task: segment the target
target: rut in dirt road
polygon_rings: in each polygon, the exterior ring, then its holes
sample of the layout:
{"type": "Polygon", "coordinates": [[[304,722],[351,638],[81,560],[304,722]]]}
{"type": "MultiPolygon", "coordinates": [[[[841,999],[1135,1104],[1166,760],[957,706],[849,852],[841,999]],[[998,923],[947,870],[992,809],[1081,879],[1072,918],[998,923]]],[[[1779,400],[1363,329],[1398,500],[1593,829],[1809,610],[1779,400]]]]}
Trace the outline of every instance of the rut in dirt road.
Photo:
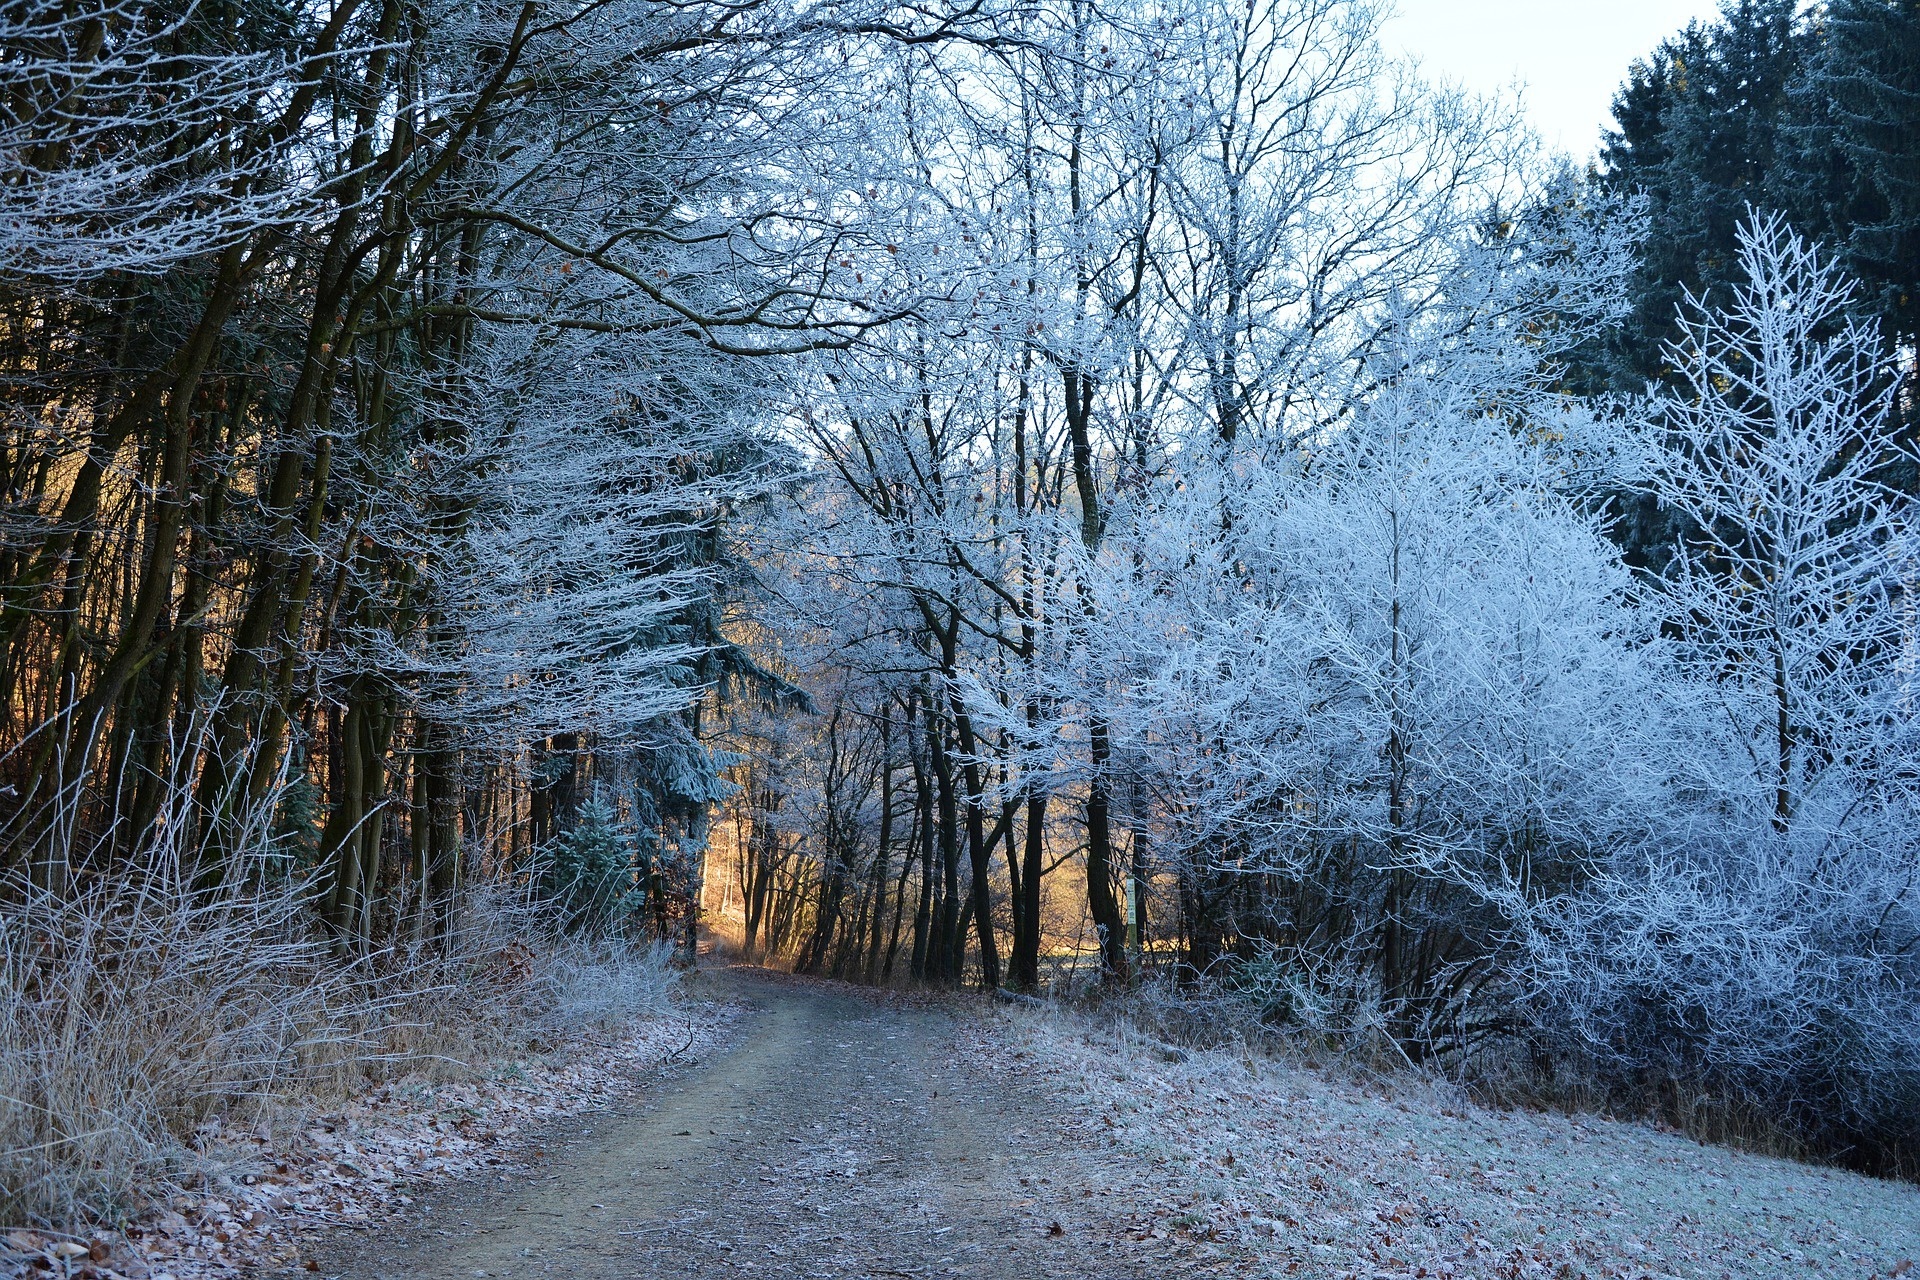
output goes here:
{"type": "Polygon", "coordinates": [[[754,1007],[734,1048],[645,1092],[627,1106],[577,1119],[548,1139],[549,1159],[501,1184],[442,1192],[424,1219],[334,1241],[318,1254],[323,1272],[359,1280],[541,1276],[645,1280],[727,1276],[806,1277],[956,1276],[1104,1280],[1237,1272],[1235,1261],[1183,1259],[1171,1241],[1145,1250],[1110,1223],[1100,1162],[1124,1158],[1072,1139],[1072,1121],[1024,1080],[1001,1078],[956,1049],[963,1013],[947,1007],[915,1008],[879,996],[733,969],[707,980],[754,1007]]]}

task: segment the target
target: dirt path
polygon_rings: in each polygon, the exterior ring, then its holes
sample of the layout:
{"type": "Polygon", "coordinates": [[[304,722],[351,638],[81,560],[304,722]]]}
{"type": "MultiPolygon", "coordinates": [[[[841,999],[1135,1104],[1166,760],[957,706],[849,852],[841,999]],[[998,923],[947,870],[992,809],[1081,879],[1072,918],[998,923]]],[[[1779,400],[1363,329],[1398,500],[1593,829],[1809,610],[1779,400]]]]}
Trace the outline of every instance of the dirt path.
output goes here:
{"type": "Polygon", "coordinates": [[[644,1092],[632,1106],[578,1119],[547,1142],[549,1157],[498,1185],[473,1184],[432,1195],[418,1218],[331,1240],[317,1255],[322,1273],[366,1280],[555,1276],[628,1280],[734,1276],[849,1278],[943,1276],[1123,1280],[1181,1274],[1241,1275],[1251,1260],[1235,1251],[1128,1235],[1110,1195],[1112,1151],[1075,1133],[1083,1122],[1025,1082],[969,1059],[963,1012],[738,969],[701,976],[707,990],[754,1006],[735,1047],[644,1092]]]}

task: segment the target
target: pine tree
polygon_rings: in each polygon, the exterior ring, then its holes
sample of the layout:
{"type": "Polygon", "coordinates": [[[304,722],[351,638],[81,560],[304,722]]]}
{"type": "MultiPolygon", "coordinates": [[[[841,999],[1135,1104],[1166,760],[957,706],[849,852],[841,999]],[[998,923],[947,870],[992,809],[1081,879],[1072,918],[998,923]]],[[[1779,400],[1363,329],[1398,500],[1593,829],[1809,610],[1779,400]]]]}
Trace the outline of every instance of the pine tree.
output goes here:
{"type": "Polygon", "coordinates": [[[1862,284],[1862,299],[1895,347],[1911,347],[1920,332],[1920,4],[1913,0],[1833,0],[1818,28],[1819,48],[1796,95],[1805,121],[1795,132],[1789,173],[1792,189],[1781,193],[1803,231],[1826,239],[1843,254],[1843,266],[1862,284]]]}
{"type": "Polygon", "coordinates": [[[1650,222],[1626,324],[1599,351],[1586,356],[1595,388],[1637,393],[1647,381],[1668,376],[1663,346],[1677,335],[1677,308],[1688,290],[1712,305],[1724,304],[1739,276],[1738,225],[1749,205],[1767,205],[1793,100],[1792,90],[1808,60],[1810,37],[1795,21],[1793,0],[1738,0],[1716,25],[1695,24],[1661,44],[1646,61],[1635,64],[1613,104],[1619,131],[1610,133],[1600,159],[1600,182],[1619,194],[1646,193],[1650,222]]]}
{"type": "Polygon", "coordinates": [[[617,813],[598,794],[581,806],[576,823],[542,849],[535,874],[538,896],[553,905],[563,929],[617,929],[628,917],[645,910],[645,884],[636,880],[634,840],[620,829],[617,813]]]}

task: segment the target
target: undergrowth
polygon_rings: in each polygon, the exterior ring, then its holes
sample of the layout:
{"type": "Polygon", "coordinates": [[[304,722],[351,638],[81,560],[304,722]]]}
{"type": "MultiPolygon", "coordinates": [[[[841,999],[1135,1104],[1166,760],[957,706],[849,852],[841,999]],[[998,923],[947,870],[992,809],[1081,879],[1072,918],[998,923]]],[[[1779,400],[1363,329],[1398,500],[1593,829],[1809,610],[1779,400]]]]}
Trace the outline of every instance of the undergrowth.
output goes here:
{"type": "Polygon", "coordinates": [[[393,1078],[454,1079],[584,1024],[615,1024],[661,1011],[674,978],[663,951],[611,940],[556,936],[540,927],[535,907],[503,890],[471,892],[450,935],[431,946],[401,944],[346,960],[315,925],[306,885],[246,875],[214,890],[196,886],[175,861],[164,862],[58,894],[12,884],[0,905],[0,1215],[12,1224],[51,1227],[120,1222],[201,1175],[221,1132],[272,1130],[393,1078]]]}

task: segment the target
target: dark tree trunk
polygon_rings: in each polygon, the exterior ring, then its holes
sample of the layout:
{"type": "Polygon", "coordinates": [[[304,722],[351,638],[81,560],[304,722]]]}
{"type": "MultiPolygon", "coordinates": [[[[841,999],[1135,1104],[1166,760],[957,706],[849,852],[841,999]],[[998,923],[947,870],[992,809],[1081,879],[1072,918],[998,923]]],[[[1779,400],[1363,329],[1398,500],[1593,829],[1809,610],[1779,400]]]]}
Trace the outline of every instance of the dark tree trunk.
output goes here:
{"type": "MultiPolygon", "coordinates": [[[[1039,988],[1039,959],[1041,943],[1041,885],[1044,868],[1044,836],[1047,801],[1037,790],[1030,790],[1026,801],[1026,828],[1024,834],[1023,867],[1019,880],[1018,894],[1024,902],[1016,917],[1016,935],[1013,954],[1014,982],[1020,989],[1031,992],[1039,988]]],[[[1010,861],[1014,855],[1013,842],[1009,834],[1008,854],[1010,861]]]]}

